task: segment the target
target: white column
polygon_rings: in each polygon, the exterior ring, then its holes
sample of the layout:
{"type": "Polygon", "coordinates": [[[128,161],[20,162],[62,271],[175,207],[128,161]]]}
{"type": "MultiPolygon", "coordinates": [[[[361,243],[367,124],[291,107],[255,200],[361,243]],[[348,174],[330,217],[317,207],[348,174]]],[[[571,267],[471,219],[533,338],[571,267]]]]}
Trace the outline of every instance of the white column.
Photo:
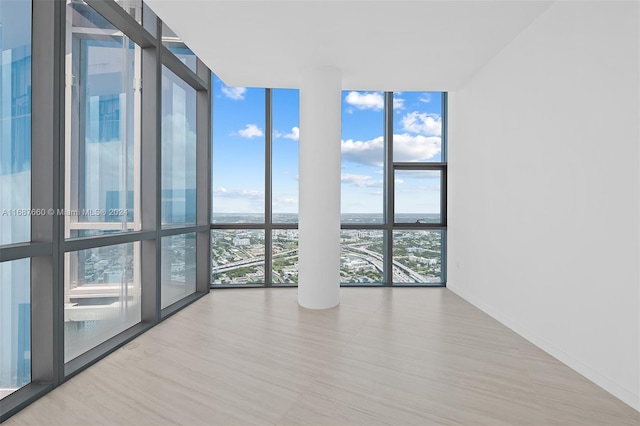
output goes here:
{"type": "Polygon", "coordinates": [[[299,268],[298,301],[300,306],[313,309],[327,309],[339,305],[340,277],[340,189],[341,165],[341,74],[338,69],[331,67],[317,67],[302,72],[300,84],[300,132],[299,155],[299,268]]]}

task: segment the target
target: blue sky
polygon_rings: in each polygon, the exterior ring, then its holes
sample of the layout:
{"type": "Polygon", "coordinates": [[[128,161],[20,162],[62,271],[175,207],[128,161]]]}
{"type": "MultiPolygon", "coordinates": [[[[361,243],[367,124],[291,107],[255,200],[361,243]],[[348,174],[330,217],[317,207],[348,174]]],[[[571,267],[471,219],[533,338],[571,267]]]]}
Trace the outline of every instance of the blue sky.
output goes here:
{"type": "MultiPolygon", "coordinates": [[[[265,121],[264,116],[265,100],[264,89],[254,88],[228,87],[214,75],[213,102],[213,165],[214,213],[264,213],[264,144],[265,121]]],[[[342,100],[342,213],[382,213],[383,109],[383,92],[343,91],[342,100]]],[[[441,93],[415,92],[395,92],[394,97],[394,161],[440,161],[441,93]]],[[[298,161],[299,113],[298,90],[274,89],[272,93],[273,111],[273,213],[297,213],[298,191],[298,161]]],[[[408,213],[434,213],[438,211],[439,177],[432,172],[415,172],[396,176],[396,191],[398,195],[398,206],[408,213]]]]}

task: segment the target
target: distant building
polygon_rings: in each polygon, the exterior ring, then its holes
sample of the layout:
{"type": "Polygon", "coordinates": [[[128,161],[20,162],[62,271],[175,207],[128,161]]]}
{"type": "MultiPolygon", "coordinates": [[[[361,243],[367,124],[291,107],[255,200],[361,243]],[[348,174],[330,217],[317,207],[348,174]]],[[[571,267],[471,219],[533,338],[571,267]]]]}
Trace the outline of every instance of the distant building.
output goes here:
{"type": "Polygon", "coordinates": [[[250,239],[248,238],[235,238],[233,241],[234,246],[249,246],[250,244],[250,239]]]}

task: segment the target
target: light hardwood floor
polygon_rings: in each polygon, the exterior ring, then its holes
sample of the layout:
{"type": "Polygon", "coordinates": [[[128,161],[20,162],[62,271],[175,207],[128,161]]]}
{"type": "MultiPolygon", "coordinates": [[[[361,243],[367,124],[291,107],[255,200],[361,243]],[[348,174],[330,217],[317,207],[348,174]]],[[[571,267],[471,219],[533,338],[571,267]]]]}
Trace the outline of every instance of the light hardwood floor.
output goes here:
{"type": "Polygon", "coordinates": [[[136,425],[169,424],[198,425],[348,425],[629,425],[640,426],[640,414],[444,288],[342,288],[341,306],[327,311],[312,311],[297,307],[296,289],[263,289],[217,290],[185,309],[48,394],[7,421],[7,425],[136,425]]]}

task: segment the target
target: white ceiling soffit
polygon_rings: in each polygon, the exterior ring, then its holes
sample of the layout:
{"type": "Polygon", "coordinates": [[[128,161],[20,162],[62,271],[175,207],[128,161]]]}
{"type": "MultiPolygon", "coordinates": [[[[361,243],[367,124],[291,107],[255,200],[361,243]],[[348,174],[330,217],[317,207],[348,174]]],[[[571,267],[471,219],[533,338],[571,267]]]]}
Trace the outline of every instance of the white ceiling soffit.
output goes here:
{"type": "Polygon", "coordinates": [[[148,4],[228,86],[297,88],[300,70],[317,65],[334,66],[342,70],[344,90],[454,90],[458,88],[548,8],[553,1],[460,1],[456,0],[440,1],[331,1],[309,0],[304,1],[174,0],[147,0],[148,4]]]}

